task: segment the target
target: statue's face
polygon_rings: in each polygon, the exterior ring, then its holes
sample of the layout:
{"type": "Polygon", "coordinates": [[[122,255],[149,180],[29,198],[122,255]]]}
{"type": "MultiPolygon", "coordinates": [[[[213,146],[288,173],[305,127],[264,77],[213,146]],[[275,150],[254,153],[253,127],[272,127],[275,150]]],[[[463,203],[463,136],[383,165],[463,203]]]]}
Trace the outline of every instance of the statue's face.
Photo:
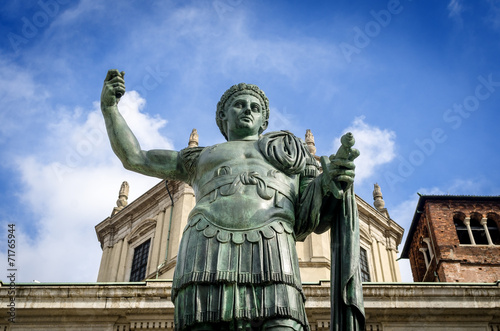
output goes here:
{"type": "Polygon", "coordinates": [[[227,130],[230,136],[235,136],[242,138],[258,135],[261,128],[265,129],[265,120],[263,114],[263,106],[258,98],[252,95],[243,94],[235,97],[231,100],[226,109],[225,114],[227,122],[227,130]]]}

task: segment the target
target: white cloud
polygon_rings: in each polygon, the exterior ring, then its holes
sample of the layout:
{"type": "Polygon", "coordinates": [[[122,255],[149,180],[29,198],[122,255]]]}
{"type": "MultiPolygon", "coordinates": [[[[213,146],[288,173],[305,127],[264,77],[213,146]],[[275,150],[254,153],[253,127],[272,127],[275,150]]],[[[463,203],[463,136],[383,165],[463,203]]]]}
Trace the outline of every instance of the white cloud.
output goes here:
{"type": "Polygon", "coordinates": [[[448,5],[447,8],[449,12],[449,17],[461,16],[460,15],[463,9],[462,5],[460,0],[451,0],[448,5]]]}
{"type": "MultiPolygon", "coordinates": [[[[96,281],[101,252],[93,227],[107,217],[115,205],[121,182],[127,180],[130,185],[129,201],[135,199],[160,180],[125,171],[118,159],[113,155],[105,132],[102,116],[95,102],[94,108],[81,124],[84,111],[78,109],[70,114],[61,114],[59,122],[52,125],[52,136],[46,142],[48,146],[41,146],[39,154],[17,157],[17,165],[22,178],[21,198],[34,215],[35,222],[31,224],[17,224],[18,243],[18,281],[92,281],[96,281]],[[50,148],[49,160],[43,151],[50,148]]],[[[144,147],[172,148],[172,144],[159,134],[158,130],[165,125],[166,121],[158,117],[152,117],[140,112],[145,102],[136,92],[129,92],[122,99],[120,108],[139,140],[144,142],[144,147]]],[[[5,253],[1,252],[0,258],[6,261],[5,253]]]]}
{"type": "Polygon", "coordinates": [[[270,113],[269,124],[266,132],[278,131],[283,130],[287,130],[293,132],[298,128],[295,124],[295,120],[294,115],[289,113],[286,108],[280,110],[276,108],[270,107],[270,113]]]}
{"type": "Polygon", "coordinates": [[[160,135],[159,130],[167,124],[167,121],[163,119],[158,115],[152,117],[146,114],[139,112],[145,107],[146,102],[136,91],[127,92],[120,102],[119,107],[120,111],[139,141],[142,148],[146,150],[151,149],[174,149],[172,142],[160,135]]]}
{"type": "Polygon", "coordinates": [[[346,65],[342,59],[334,44],[323,43],[312,37],[297,36],[289,39],[275,38],[273,34],[257,35],[249,28],[252,24],[249,20],[253,19],[243,7],[231,5],[230,11],[222,13],[211,6],[202,5],[186,6],[182,8],[171,8],[167,3],[158,8],[158,13],[163,12],[166,18],[162,20],[160,26],[156,20],[144,25],[132,35],[131,44],[138,48],[156,46],[151,52],[156,58],[153,63],[164,63],[166,58],[171,60],[165,64],[173,70],[182,70],[182,74],[180,84],[194,90],[206,86],[207,80],[212,81],[214,73],[234,79],[235,77],[252,75],[256,73],[282,76],[293,82],[303,84],[303,79],[308,79],[321,68],[321,72],[346,65]],[[178,47],[174,54],[166,53],[163,44],[183,46],[187,37],[190,47],[178,47]],[[172,57],[182,60],[172,62],[172,57]],[[184,61],[187,57],[191,61],[184,61]]]}
{"type": "Polygon", "coordinates": [[[0,143],[21,129],[26,121],[36,113],[39,109],[39,103],[46,99],[48,95],[45,89],[35,82],[31,73],[8,61],[3,60],[0,53],[0,105],[1,103],[0,116],[0,143]]]}
{"type": "Polygon", "coordinates": [[[489,5],[488,15],[486,19],[486,20],[493,28],[497,30],[500,29],[500,1],[498,0],[487,0],[487,1],[489,5]]]}
{"type": "MultiPolygon", "coordinates": [[[[356,141],[355,146],[361,153],[359,157],[355,160],[356,168],[356,182],[361,183],[366,179],[371,177],[374,173],[377,167],[381,165],[392,161],[395,157],[395,140],[396,134],[392,131],[372,126],[364,122],[365,116],[354,118],[354,120],[350,127],[346,128],[343,132],[352,132],[356,141]]],[[[333,151],[335,154],[340,144],[340,136],[333,141],[333,151]]]]}
{"type": "Polygon", "coordinates": [[[460,178],[456,179],[448,186],[446,190],[443,194],[458,195],[479,195],[484,194],[485,188],[491,185],[491,184],[487,178],[486,180],[483,176],[479,175],[472,179],[466,179],[460,178]]]}
{"type": "Polygon", "coordinates": [[[448,5],[447,7],[448,11],[448,17],[454,19],[457,23],[462,24],[462,19],[461,15],[463,11],[463,6],[461,0],[451,0],[448,5]]]}
{"type": "Polygon", "coordinates": [[[424,195],[439,195],[446,194],[440,188],[434,187],[429,189],[421,188],[413,194],[390,210],[390,215],[392,219],[402,226],[407,230],[408,230],[411,224],[419,198],[417,192],[424,195]]]}

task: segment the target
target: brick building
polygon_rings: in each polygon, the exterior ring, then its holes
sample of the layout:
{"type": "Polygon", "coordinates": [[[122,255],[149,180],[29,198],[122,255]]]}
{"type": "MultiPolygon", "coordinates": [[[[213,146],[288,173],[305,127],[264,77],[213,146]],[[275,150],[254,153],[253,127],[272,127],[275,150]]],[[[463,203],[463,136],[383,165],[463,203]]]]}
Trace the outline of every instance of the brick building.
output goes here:
{"type": "Polygon", "coordinates": [[[419,200],[402,254],[402,258],[409,258],[412,270],[414,281],[421,282],[457,282],[490,283],[500,280],[500,196],[479,196],[421,195],[419,200]]]}

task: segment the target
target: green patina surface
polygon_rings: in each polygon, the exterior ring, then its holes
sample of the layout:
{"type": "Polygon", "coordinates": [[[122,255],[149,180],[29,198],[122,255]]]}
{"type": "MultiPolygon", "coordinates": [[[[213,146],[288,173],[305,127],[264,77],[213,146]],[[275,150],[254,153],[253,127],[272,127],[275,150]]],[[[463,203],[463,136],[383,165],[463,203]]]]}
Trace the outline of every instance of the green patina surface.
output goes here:
{"type": "Polygon", "coordinates": [[[312,232],[319,233],[332,229],[332,325],[334,330],[360,330],[364,328],[363,300],[359,269],[359,226],[353,189],[354,171],[353,161],[360,153],[352,147],[355,138],[348,134],[342,138],[342,146],[336,154],[322,159],[323,173],[303,142],[288,131],[265,133],[269,118],[269,101],[263,92],[255,85],[241,83],[233,86],[224,93],[217,105],[216,122],[227,142],[212,146],[187,148],[181,151],[158,150],[144,151],[118,111],[119,98],[125,93],[124,73],[110,69],[105,80],[101,98],[101,106],[112,148],[127,169],[158,178],[184,181],[193,187],[196,197],[196,205],[191,213],[181,241],[173,282],[172,297],[175,307],[175,323],[178,330],[309,330],[304,306],[305,298],[302,290],[295,242],[303,240],[312,232]]]}

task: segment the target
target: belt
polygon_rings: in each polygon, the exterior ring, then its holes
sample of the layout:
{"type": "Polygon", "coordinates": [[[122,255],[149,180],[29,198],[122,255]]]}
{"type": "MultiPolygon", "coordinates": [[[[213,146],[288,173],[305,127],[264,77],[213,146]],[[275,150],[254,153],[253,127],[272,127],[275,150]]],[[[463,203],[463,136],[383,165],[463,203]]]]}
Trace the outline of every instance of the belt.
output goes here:
{"type": "MultiPolygon", "coordinates": [[[[229,196],[233,194],[243,185],[256,185],[257,192],[260,197],[266,200],[272,199],[273,197],[278,198],[277,193],[281,194],[293,203],[296,201],[296,195],[292,190],[291,186],[275,177],[276,170],[270,170],[267,177],[263,177],[257,172],[244,172],[238,175],[227,174],[216,176],[199,188],[197,194],[198,200],[200,200],[214,191],[218,190],[219,194],[223,196],[229,196]],[[270,195],[267,188],[270,188],[274,190],[270,195]]],[[[214,200],[217,197],[215,193],[214,200]]]]}

